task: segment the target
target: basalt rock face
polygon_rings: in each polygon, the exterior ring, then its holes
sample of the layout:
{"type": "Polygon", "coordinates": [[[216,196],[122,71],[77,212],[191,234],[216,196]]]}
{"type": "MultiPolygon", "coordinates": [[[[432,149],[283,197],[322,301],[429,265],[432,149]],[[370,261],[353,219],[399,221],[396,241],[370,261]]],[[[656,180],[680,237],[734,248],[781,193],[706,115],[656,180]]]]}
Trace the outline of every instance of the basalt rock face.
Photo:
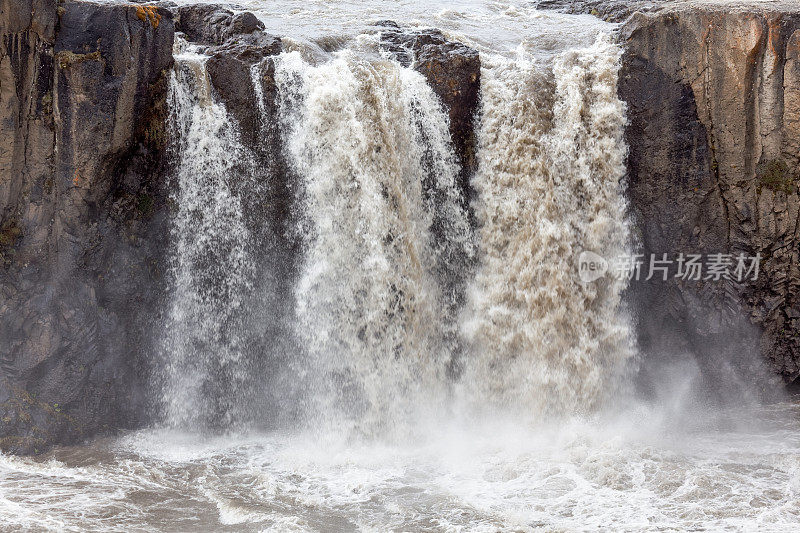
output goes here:
{"type": "Polygon", "coordinates": [[[465,193],[465,197],[469,197],[468,177],[476,168],[474,123],[479,103],[481,62],[479,52],[461,43],[447,40],[439,30],[412,31],[402,28],[389,20],[380,24],[382,28],[380,34],[382,44],[399,61],[405,66],[413,65],[413,68],[425,76],[432,89],[441,100],[449,114],[451,135],[456,153],[462,165],[462,187],[465,193]]]}
{"type": "Polygon", "coordinates": [[[800,157],[800,10],[771,11],[762,4],[759,9],[687,6],[649,15],[635,14],[624,26],[620,35],[626,49],[619,84],[619,95],[628,103],[630,194],[645,254],[697,254],[720,253],[762,257],[758,280],[682,281],[678,278],[635,284],[632,291],[638,312],[641,349],[653,360],[682,353],[692,353],[711,376],[728,371],[731,360],[741,379],[752,381],[746,367],[761,358],[748,356],[759,353],[790,384],[800,376],[800,271],[799,267],[800,215],[798,196],[800,157]]]}
{"type": "Polygon", "coordinates": [[[0,449],[30,453],[54,443],[72,442],[105,429],[137,426],[147,411],[146,380],[150,324],[156,317],[166,235],[167,203],[161,173],[164,161],[167,76],[172,63],[173,24],[171,14],[162,8],[127,5],[100,5],[78,1],[59,3],[54,0],[0,0],[0,276],[0,449]]]}
{"type": "MultiPolygon", "coordinates": [[[[249,219],[268,213],[281,228],[277,233],[286,234],[293,193],[282,157],[282,148],[276,99],[277,93],[274,80],[274,57],[282,51],[282,39],[263,32],[264,25],[250,12],[236,14],[222,7],[213,5],[182,6],[176,10],[176,27],[187,41],[201,46],[200,50],[209,57],[206,66],[210,82],[218,99],[237,123],[241,142],[258,159],[263,172],[261,179],[270,185],[263,192],[261,201],[247,209],[249,219]]],[[[245,199],[254,200],[253,194],[244,194],[245,199]]]]}

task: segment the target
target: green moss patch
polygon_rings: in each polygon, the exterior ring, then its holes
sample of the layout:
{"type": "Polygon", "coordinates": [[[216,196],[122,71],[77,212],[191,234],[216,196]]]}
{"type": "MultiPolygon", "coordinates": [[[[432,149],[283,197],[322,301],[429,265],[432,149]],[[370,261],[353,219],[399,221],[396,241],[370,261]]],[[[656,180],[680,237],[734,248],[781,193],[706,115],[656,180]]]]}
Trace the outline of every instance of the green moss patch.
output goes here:
{"type": "Polygon", "coordinates": [[[86,54],[79,54],[69,51],[62,51],[56,54],[56,59],[57,63],[62,70],[68,68],[72,65],[81,63],[87,61],[101,61],[101,55],[99,50],[94,52],[86,54]]]}
{"type": "Polygon", "coordinates": [[[139,194],[137,200],[137,208],[140,214],[144,217],[150,217],[154,210],[154,204],[155,202],[153,197],[147,194],[139,194]]]}
{"type": "Polygon", "coordinates": [[[15,246],[17,242],[22,236],[22,230],[15,221],[11,220],[0,225],[0,248],[9,248],[15,246]]]}
{"type": "Polygon", "coordinates": [[[794,179],[787,163],[781,159],[773,159],[758,166],[756,175],[758,184],[757,191],[760,194],[764,188],[777,192],[783,192],[787,194],[792,194],[795,189],[794,179]]]}
{"type": "Polygon", "coordinates": [[[7,381],[0,379],[0,387],[4,387],[11,391],[11,397],[5,402],[0,404],[0,451],[28,454],[32,453],[37,454],[46,449],[48,444],[58,435],[66,432],[72,435],[82,435],[82,429],[79,423],[71,416],[63,412],[63,406],[58,403],[49,404],[38,399],[27,391],[10,385],[7,381]]]}

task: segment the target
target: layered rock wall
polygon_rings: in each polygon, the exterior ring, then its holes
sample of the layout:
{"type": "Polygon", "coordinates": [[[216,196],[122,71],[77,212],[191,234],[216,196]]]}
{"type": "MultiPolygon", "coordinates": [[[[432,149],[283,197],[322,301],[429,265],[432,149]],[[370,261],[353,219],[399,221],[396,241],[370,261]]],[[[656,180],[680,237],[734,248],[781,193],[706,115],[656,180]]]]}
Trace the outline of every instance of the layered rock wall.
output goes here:
{"type": "Polygon", "coordinates": [[[621,37],[626,49],[618,92],[628,104],[630,157],[629,161],[631,201],[645,254],[729,253],[763,257],[758,280],[740,283],[736,280],[691,282],[674,279],[635,286],[641,345],[650,358],[691,351],[712,375],[732,361],[747,370],[749,354],[758,353],[789,383],[800,377],[800,300],[798,180],[800,169],[800,62],[800,10],[777,11],[764,4],[749,7],[693,5],[687,3],[652,14],[635,13],[622,29],[621,37]]]}
{"type": "Polygon", "coordinates": [[[147,411],[146,382],[149,324],[155,317],[166,233],[166,201],[163,184],[156,178],[166,140],[165,127],[167,76],[172,63],[173,24],[170,13],[160,8],[43,0],[1,0],[0,7],[0,229],[0,449],[33,452],[52,442],[70,442],[95,433],[108,426],[131,427],[138,425],[147,411]]]}

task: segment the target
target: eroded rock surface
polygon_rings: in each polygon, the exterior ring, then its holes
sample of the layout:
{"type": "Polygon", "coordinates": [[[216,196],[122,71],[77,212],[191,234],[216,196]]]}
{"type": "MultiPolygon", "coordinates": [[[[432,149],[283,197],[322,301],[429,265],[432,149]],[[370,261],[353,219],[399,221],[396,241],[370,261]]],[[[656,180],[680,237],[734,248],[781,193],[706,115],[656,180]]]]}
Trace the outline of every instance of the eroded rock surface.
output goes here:
{"type": "Polygon", "coordinates": [[[800,167],[800,10],[776,12],[761,6],[746,8],[685,6],[651,15],[635,14],[622,29],[622,40],[626,48],[618,93],[629,105],[630,192],[646,258],[651,253],[729,253],[763,257],[757,282],[719,281],[644,283],[636,288],[642,348],[653,358],[680,352],[694,352],[705,367],[717,372],[732,359],[746,366],[749,354],[760,353],[788,383],[800,377],[800,300],[798,178],[800,167]]]}
{"type": "Polygon", "coordinates": [[[166,233],[166,203],[162,185],[156,177],[165,143],[166,79],[172,60],[173,23],[169,11],[155,7],[27,0],[1,0],[0,9],[0,228],[0,449],[31,453],[54,442],[67,443],[99,432],[109,423],[117,427],[135,427],[147,411],[145,355],[149,346],[149,323],[154,320],[166,233]]]}
{"type": "Polygon", "coordinates": [[[213,45],[221,45],[236,35],[253,33],[255,31],[264,29],[264,24],[257,19],[253,14],[248,12],[236,14],[232,11],[220,5],[212,5],[203,4],[199,5],[183,6],[175,8],[175,30],[184,33],[189,41],[213,45]]]}

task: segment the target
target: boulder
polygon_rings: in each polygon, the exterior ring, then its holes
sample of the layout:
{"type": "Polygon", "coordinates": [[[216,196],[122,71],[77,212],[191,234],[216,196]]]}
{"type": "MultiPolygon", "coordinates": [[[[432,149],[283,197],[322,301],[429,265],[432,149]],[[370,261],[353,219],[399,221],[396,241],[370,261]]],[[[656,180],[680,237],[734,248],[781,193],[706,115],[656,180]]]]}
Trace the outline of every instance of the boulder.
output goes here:
{"type": "Polygon", "coordinates": [[[175,9],[175,30],[185,34],[188,41],[212,45],[221,45],[235,35],[252,33],[258,30],[263,30],[265,26],[256,16],[249,12],[236,14],[222,6],[202,4],[198,5],[182,6],[175,9]]]}

